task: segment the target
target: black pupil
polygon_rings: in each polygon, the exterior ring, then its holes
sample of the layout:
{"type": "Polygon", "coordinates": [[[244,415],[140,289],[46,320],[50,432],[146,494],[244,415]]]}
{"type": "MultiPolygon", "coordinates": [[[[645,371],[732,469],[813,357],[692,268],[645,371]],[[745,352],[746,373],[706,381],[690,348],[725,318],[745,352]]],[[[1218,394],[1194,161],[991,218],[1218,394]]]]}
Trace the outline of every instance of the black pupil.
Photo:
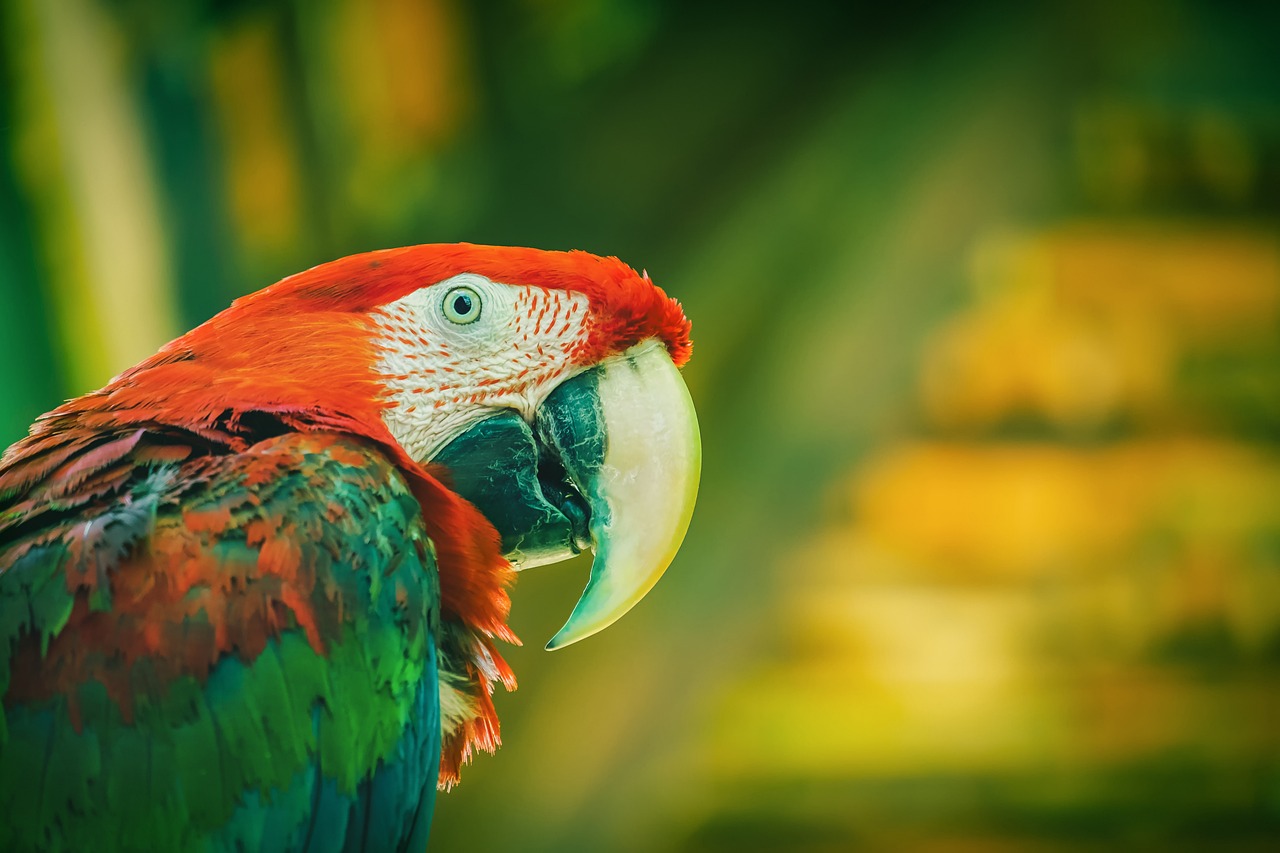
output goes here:
{"type": "Polygon", "coordinates": [[[472,298],[466,294],[459,294],[454,298],[453,306],[455,313],[460,316],[465,316],[471,312],[473,305],[472,298]]]}

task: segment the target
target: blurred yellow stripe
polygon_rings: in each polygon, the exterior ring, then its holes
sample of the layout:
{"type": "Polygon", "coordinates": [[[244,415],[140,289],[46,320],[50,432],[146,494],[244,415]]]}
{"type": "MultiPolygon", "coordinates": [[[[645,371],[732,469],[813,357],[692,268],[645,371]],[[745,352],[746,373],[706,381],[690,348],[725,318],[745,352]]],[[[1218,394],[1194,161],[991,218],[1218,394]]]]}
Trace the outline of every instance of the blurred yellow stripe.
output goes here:
{"type": "Polygon", "coordinates": [[[221,140],[224,149],[232,212],[240,244],[252,255],[269,256],[286,253],[296,245],[301,229],[301,178],[298,167],[298,144],[289,122],[281,52],[271,17],[263,15],[236,20],[216,35],[210,57],[210,80],[221,140]]]}
{"type": "Polygon", "coordinates": [[[137,108],[126,91],[120,35],[97,5],[87,0],[20,0],[9,18],[23,31],[15,59],[24,70],[18,74],[18,170],[33,199],[61,346],[66,350],[70,384],[76,392],[89,390],[153,351],[176,331],[159,204],[137,108]]]}

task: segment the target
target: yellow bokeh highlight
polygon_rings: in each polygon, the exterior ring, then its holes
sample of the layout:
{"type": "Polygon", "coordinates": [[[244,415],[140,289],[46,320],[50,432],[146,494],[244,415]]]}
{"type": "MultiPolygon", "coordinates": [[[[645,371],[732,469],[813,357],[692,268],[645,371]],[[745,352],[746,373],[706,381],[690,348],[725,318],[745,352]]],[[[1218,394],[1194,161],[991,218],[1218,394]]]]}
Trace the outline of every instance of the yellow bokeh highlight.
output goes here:
{"type": "Polygon", "coordinates": [[[285,86],[283,67],[271,17],[252,15],[219,32],[211,51],[209,78],[224,152],[231,211],[239,238],[250,255],[269,256],[287,251],[298,239],[301,228],[301,177],[295,152],[297,147],[288,119],[292,115],[285,86]]]}
{"type": "Polygon", "coordinates": [[[1273,543],[1280,528],[1280,453],[1270,444],[1210,428],[1188,400],[1185,363],[1227,352],[1264,364],[1280,330],[1280,250],[1266,232],[1183,226],[1159,228],[1096,220],[1022,234],[992,233],[973,250],[971,302],[939,323],[923,352],[918,379],[922,428],[880,444],[843,477],[829,505],[839,508],[811,541],[785,558],[776,657],[727,686],[708,727],[710,763],[723,780],[795,780],[830,784],[893,779],[1091,779],[1189,754],[1219,767],[1280,746],[1276,695],[1261,663],[1280,640],[1280,569],[1273,543]],[[1187,655],[1237,656],[1235,668],[1215,679],[1198,679],[1168,661],[1187,655]]]}

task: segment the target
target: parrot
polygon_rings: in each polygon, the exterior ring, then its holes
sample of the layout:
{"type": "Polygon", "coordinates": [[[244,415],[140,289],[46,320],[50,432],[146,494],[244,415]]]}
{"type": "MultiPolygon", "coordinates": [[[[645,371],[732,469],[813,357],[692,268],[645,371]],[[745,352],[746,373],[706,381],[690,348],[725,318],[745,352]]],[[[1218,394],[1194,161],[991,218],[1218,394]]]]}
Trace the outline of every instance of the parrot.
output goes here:
{"type": "Polygon", "coordinates": [[[701,437],[682,368],[691,356],[690,324],[679,302],[619,259],[589,253],[455,243],[370,251],[322,264],[251,293],[92,392],[44,413],[0,458],[0,844],[5,851],[420,851],[426,848],[437,792],[458,783],[462,765],[501,742],[493,691],[517,682],[498,645],[520,642],[507,623],[515,573],[592,551],[587,586],[547,649],[560,649],[610,626],[651,589],[673,560],[690,524],[701,470],[701,437]]]}

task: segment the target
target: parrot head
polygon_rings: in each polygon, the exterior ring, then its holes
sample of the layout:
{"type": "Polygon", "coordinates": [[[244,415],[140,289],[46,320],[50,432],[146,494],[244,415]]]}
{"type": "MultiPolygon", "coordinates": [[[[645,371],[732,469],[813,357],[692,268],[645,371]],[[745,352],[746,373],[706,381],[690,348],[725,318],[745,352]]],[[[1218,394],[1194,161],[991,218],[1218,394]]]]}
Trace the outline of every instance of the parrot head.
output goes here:
{"type": "Polygon", "coordinates": [[[445,743],[441,782],[451,783],[474,746],[491,750],[497,745],[497,720],[489,695],[494,681],[515,682],[491,639],[517,641],[506,625],[511,572],[562,560],[589,549],[595,552],[588,583],[566,623],[546,647],[561,648],[608,627],[651,589],[675,555],[690,522],[700,471],[700,439],[693,405],[678,370],[690,357],[690,325],[677,302],[620,260],[581,253],[443,243],[373,252],[326,263],[253,293],[96,391],[53,412],[39,428],[56,432],[60,420],[92,427],[96,418],[120,424],[161,424],[247,446],[271,430],[331,430],[361,435],[385,449],[415,492],[437,556],[441,606],[441,706],[445,743]]]}

